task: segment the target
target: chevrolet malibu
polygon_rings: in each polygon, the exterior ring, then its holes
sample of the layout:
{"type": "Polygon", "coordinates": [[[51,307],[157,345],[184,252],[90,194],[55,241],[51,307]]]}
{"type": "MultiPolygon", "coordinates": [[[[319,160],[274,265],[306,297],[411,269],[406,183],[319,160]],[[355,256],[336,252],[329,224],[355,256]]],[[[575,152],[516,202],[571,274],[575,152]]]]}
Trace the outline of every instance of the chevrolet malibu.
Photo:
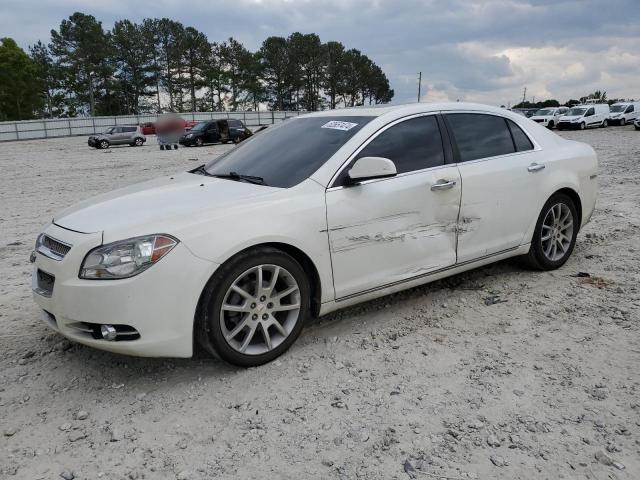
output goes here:
{"type": "Polygon", "coordinates": [[[85,345],[130,355],[188,357],[197,349],[239,366],[255,366],[270,361],[288,349],[311,317],[511,257],[521,257],[536,269],[549,270],[562,266],[571,255],[578,231],[592,217],[597,191],[597,158],[591,146],[562,138],[526,118],[502,109],[475,104],[455,103],[352,109],[303,115],[266,130],[210,162],[191,171],[158,178],[86,200],[58,214],[38,238],[33,255],[33,294],[48,325],[68,338],[85,345]]]}

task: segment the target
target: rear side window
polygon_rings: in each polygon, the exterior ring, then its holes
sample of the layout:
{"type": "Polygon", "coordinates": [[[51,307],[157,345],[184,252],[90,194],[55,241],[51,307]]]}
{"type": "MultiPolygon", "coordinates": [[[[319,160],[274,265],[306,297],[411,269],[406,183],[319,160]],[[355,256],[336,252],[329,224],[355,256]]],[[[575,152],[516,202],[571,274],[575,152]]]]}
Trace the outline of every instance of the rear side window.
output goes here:
{"type": "Polygon", "coordinates": [[[514,153],[515,149],[510,131],[504,118],[492,115],[471,113],[453,113],[446,115],[457,149],[459,158],[461,162],[507,154],[514,153]]]}
{"type": "Polygon", "coordinates": [[[138,129],[135,127],[123,127],[123,131],[126,132],[134,132],[138,129]]]}
{"type": "Polygon", "coordinates": [[[388,158],[394,162],[398,173],[402,173],[419,170],[444,164],[444,154],[441,136],[436,117],[432,115],[419,117],[407,120],[393,126],[382,132],[359,153],[357,158],[368,156],[375,156],[388,158]]]}
{"type": "Polygon", "coordinates": [[[242,125],[242,123],[240,121],[236,120],[229,120],[229,125],[232,127],[241,127],[242,125]]]}
{"type": "Polygon", "coordinates": [[[522,151],[533,150],[533,145],[529,138],[517,124],[511,120],[507,119],[508,124],[512,134],[515,147],[518,152],[522,151]]]}

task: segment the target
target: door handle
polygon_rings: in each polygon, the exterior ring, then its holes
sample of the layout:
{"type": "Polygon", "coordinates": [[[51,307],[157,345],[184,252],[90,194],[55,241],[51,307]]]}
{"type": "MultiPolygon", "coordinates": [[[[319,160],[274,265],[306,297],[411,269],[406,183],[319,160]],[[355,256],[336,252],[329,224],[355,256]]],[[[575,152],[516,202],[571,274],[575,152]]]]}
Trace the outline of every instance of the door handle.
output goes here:
{"type": "Polygon", "coordinates": [[[545,165],[543,164],[532,163],[527,168],[529,172],[534,173],[543,170],[545,167],[545,165]]]}
{"type": "Polygon", "coordinates": [[[447,190],[452,188],[456,185],[456,181],[453,181],[439,180],[438,183],[433,184],[430,188],[433,191],[447,190]]]}

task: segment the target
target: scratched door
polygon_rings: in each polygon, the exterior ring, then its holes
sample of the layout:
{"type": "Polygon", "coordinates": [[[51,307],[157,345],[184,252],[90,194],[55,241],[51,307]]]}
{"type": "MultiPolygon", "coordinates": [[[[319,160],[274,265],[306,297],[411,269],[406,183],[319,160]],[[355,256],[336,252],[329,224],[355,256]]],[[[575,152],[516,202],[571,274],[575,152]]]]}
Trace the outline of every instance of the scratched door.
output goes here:
{"type": "Polygon", "coordinates": [[[326,196],[327,202],[328,234],[337,299],[412,278],[452,265],[456,262],[456,226],[461,194],[459,171],[456,167],[442,166],[414,172],[410,172],[354,186],[329,189],[326,196]],[[441,189],[433,186],[451,182],[451,186],[441,189]]]}

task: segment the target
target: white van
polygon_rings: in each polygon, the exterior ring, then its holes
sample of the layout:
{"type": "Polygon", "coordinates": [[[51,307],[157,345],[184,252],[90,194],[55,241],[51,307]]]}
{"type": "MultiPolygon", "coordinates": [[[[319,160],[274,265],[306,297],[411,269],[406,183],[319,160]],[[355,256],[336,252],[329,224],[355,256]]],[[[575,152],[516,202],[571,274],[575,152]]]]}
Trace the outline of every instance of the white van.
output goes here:
{"type": "Polygon", "coordinates": [[[592,104],[577,105],[571,108],[565,115],[561,117],[557,125],[558,129],[572,128],[583,129],[591,127],[607,127],[609,122],[610,109],[608,104],[592,104]]]}
{"type": "Polygon", "coordinates": [[[640,102],[621,102],[611,105],[610,124],[618,124],[623,126],[628,123],[633,123],[636,118],[638,118],[638,112],[640,109],[640,102]]]}
{"type": "Polygon", "coordinates": [[[559,119],[568,112],[569,108],[567,107],[546,107],[548,108],[543,108],[534,113],[534,115],[530,117],[530,119],[547,127],[551,129],[557,126],[559,119]]]}

